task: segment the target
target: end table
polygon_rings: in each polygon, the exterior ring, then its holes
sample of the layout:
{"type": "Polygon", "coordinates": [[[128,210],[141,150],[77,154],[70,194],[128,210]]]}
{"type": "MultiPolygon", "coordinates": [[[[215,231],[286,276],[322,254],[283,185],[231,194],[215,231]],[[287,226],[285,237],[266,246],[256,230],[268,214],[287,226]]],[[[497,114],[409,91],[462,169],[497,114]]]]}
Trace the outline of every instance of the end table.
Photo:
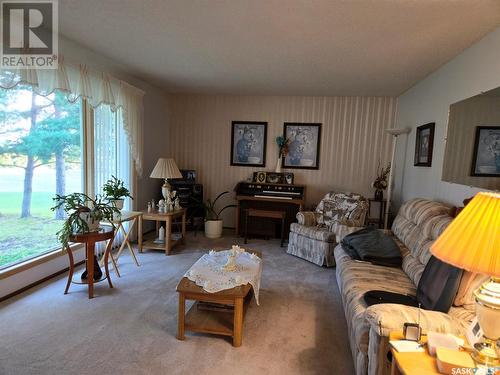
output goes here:
{"type": "Polygon", "coordinates": [[[161,213],[156,210],[151,212],[144,210],[139,218],[139,236],[138,243],[139,252],[142,252],[144,248],[164,250],[166,255],[170,255],[171,249],[175,244],[184,242],[186,231],[186,209],[183,208],[165,213],[161,213]],[[158,243],[154,241],[154,239],[143,241],[143,237],[142,233],[143,227],[143,222],[144,220],[156,221],[155,239],[158,233],[161,222],[165,222],[165,239],[164,243],[158,243]],[[181,218],[182,222],[181,233],[181,238],[173,240],[172,236],[172,223],[177,218],[181,218]]]}
{"type": "Polygon", "coordinates": [[[112,245],[112,240],[114,237],[114,227],[108,227],[106,228],[100,228],[99,231],[81,234],[75,234],[70,237],[70,242],[77,243],[81,243],[85,245],[87,277],[87,281],[73,281],[74,265],[74,260],[71,248],[67,246],[66,251],[69,258],[69,270],[68,279],[64,294],[67,294],[71,283],[80,284],[88,284],[88,297],[89,299],[93,298],[93,284],[107,279],[110,288],[113,288],[109,273],[108,264],[108,259],[112,245]],[[108,241],[105,251],[104,258],[104,262],[105,272],[104,277],[98,280],[94,281],[94,266],[95,242],[108,241]]]}

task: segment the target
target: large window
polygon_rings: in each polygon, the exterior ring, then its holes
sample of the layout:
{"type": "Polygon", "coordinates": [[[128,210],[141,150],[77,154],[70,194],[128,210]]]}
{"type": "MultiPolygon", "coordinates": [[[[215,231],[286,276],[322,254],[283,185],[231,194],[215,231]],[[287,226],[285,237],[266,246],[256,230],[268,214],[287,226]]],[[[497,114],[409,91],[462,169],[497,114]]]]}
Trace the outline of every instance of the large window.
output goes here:
{"type": "Polygon", "coordinates": [[[64,212],[51,212],[54,194],[66,194],[74,192],[99,193],[103,183],[113,174],[129,182],[129,152],[124,137],[120,113],[111,111],[110,107],[102,105],[95,110],[87,110],[84,99],[70,104],[63,93],[57,91],[47,97],[37,95],[27,86],[19,86],[10,90],[0,89],[0,269],[39,255],[60,247],[55,235],[64,219],[64,212]]]}

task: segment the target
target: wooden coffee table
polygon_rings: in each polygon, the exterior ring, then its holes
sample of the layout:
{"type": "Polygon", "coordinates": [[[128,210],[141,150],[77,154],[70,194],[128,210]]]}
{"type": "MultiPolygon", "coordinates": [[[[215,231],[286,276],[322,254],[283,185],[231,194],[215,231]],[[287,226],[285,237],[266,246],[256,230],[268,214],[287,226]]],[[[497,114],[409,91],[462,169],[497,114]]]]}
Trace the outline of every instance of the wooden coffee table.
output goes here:
{"type": "MultiPolygon", "coordinates": [[[[186,277],[182,277],[176,289],[179,294],[178,319],[178,332],[177,337],[180,341],[185,339],[185,331],[188,331],[229,336],[233,337],[233,347],[239,347],[242,343],[242,332],[244,316],[249,303],[253,295],[253,290],[250,284],[244,285],[214,293],[207,292],[186,277]],[[185,300],[192,300],[196,301],[186,315],[185,310],[185,300]]],[[[248,251],[255,254],[262,259],[262,254],[258,251],[248,251]]]]}

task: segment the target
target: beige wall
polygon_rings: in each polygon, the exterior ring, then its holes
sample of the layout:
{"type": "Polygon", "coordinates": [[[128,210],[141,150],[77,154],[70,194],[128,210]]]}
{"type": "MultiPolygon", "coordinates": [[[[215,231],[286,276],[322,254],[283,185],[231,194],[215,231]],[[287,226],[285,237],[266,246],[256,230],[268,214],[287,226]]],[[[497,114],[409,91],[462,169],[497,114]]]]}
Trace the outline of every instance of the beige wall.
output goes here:
{"type": "MultiPolygon", "coordinates": [[[[448,117],[448,112],[451,104],[465,99],[500,86],[500,26],[489,34],[413,87],[398,98],[398,108],[397,123],[399,127],[411,127],[412,131],[404,141],[398,143],[397,159],[402,170],[398,175],[403,178],[397,178],[396,199],[399,203],[415,197],[425,197],[456,205],[461,205],[463,200],[484,189],[442,181],[442,175],[448,117]],[[415,144],[415,127],[430,122],[436,122],[434,142],[434,154],[431,168],[413,167],[413,155],[415,144]]],[[[463,168],[469,171],[471,161],[464,159],[463,168]]]]}
{"type": "MultiPolygon", "coordinates": [[[[246,179],[256,170],[274,170],[276,163],[278,150],[274,139],[283,132],[283,122],[322,122],[320,170],[307,170],[291,169],[295,174],[295,183],[307,185],[307,204],[317,203],[323,194],[331,190],[354,191],[373,196],[373,189],[369,186],[375,174],[378,161],[387,162],[390,158],[390,139],[382,130],[394,126],[396,107],[396,99],[387,97],[288,97],[254,96],[178,95],[171,97],[169,102],[171,111],[169,155],[175,158],[180,168],[195,169],[198,173],[198,181],[204,184],[205,197],[214,197],[217,193],[226,190],[232,191],[236,183],[246,179]],[[268,121],[266,167],[262,168],[238,167],[230,165],[231,120],[268,121]]],[[[234,224],[234,212],[228,212],[224,218],[226,227],[234,224]]]]}
{"type": "Polygon", "coordinates": [[[471,176],[476,133],[477,126],[498,126],[500,123],[500,97],[477,96],[454,104],[450,106],[449,120],[447,134],[442,179],[444,181],[465,185],[481,187],[485,189],[494,190],[500,188],[500,178],[496,177],[485,177],[471,176]]]}

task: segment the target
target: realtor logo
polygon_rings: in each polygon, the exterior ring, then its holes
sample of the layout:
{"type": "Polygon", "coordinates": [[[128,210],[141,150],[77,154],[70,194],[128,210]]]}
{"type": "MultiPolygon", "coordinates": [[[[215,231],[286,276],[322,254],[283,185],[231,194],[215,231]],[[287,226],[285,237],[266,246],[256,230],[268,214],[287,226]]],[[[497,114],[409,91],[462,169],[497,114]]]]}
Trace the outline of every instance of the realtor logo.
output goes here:
{"type": "Polygon", "coordinates": [[[58,23],[57,0],[33,0],[29,1],[19,0],[12,0],[8,1],[1,1],[1,44],[0,68],[6,69],[21,68],[53,69],[57,68],[58,42],[58,23]]]}

